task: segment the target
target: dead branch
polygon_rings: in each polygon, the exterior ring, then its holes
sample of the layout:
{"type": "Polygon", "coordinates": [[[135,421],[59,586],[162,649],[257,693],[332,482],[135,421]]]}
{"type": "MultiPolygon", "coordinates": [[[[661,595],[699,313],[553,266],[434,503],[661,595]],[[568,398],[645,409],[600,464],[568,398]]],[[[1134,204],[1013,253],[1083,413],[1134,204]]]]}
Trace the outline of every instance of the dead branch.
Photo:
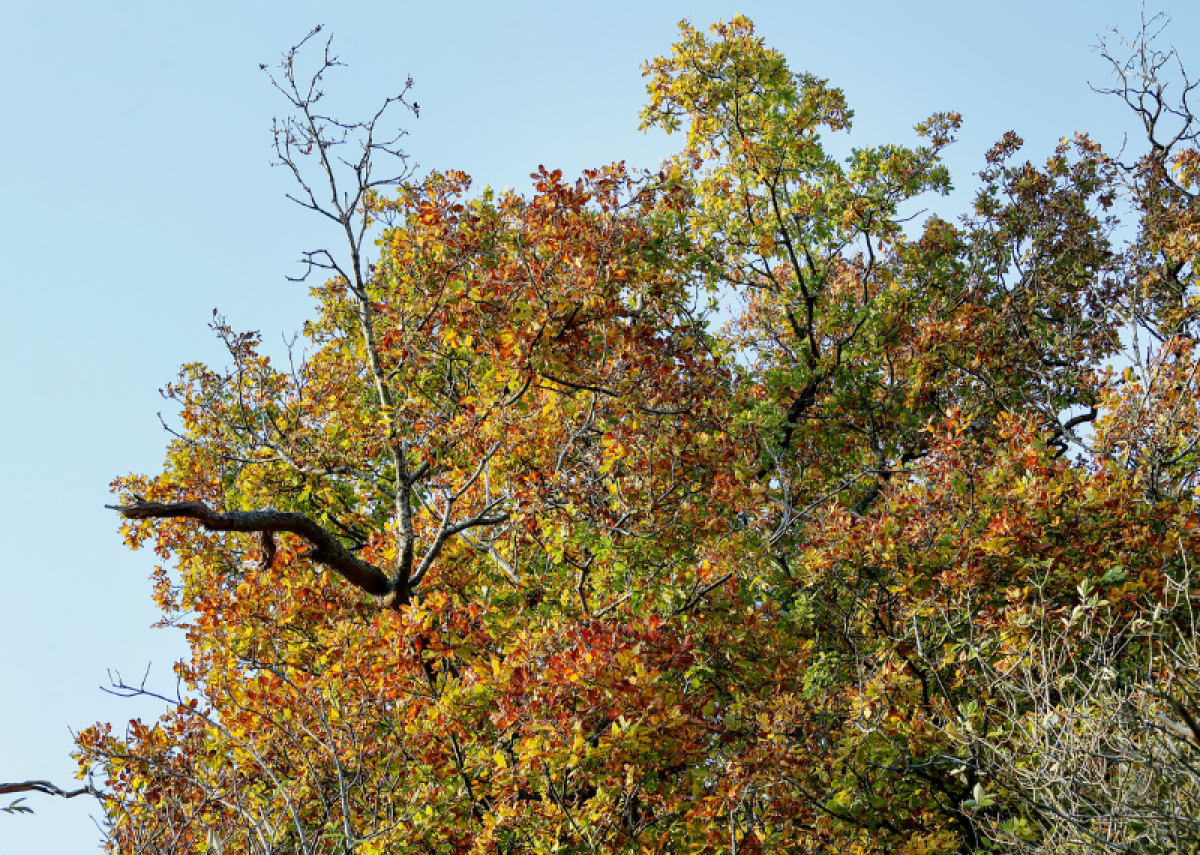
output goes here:
{"type": "Polygon", "coordinates": [[[29,780],[31,781],[8,783],[0,783],[0,795],[27,792],[35,792],[67,798],[74,798],[81,795],[92,795],[102,800],[107,796],[104,792],[89,784],[76,790],[66,791],[48,781],[42,780],[29,780]]]}

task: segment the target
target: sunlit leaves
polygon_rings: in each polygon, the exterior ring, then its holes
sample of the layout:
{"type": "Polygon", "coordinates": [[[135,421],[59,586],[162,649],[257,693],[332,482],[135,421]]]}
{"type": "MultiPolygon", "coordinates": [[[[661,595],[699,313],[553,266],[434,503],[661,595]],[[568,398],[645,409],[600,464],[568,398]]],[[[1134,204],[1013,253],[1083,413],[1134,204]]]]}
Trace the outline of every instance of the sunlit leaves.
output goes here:
{"type": "MultiPolygon", "coordinates": [[[[213,319],[232,366],[187,365],[166,392],[181,412],[163,473],[117,480],[117,490],[153,501],[199,500],[230,511],[274,507],[313,519],[362,559],[404,580],[406,597],[380,603],[328,571],[301,537],[210,533],[183,519],[126,522],[128,543],[151,542],[172,567],[155,573],[157,602],[187,633],[193,657],[176,668],[183,692],[158,723],[80,733],[80,768],[106,774],[114,851],[606,852],[831,851],[933,853],[979,849],[985,824],[1037,840],[1039,818],[970,745],[1020,753],[1029,708],[999,676],[1031,668],[1030,650],[1048,625],[1076,663],[1102,655],[1114,674],[1144,673],[1146,646],[1132,637],[1104,653],[1090,639],[1086,617],[1100,607],[1134,627],[1179,583],[1196,552],[1197,407],[1195,153],[1188,149],[1125,169],[1084,134],[1063,140],[1044,165],[1020,162],[1021,139],[1010,132],[985,156],[973,215],[911,223],[909,202],[950,188],[941,156],[962,120],[948,111],[918,123],[914,142],[857,148],[842,162],[829,154],[828,135],[847,130],[853,115],[841,91],[815,75],[793,72],[741,16],[704,33],[684,23],[672,54],[647,63],[646,124],[685,133],[684,150],[655,173],[613,164],[573,179],[539,166],[528,195],[477,189],[453,170],[365,198],[363,215],[384,227],[362,283],[335,278],[313,289],[317,309],[285,366],[265,357],[259,338],[213,319]],[[1112,363],[1133,330],[1152,338],[1126,371],[1112,363]],[[1131,209],[1139,220],[1134,244],[1117,245],[1115,216],[1131,209]]],[[[1186,633],[1187,621],[1154,611],[1160,638],[1186,633]]]]}

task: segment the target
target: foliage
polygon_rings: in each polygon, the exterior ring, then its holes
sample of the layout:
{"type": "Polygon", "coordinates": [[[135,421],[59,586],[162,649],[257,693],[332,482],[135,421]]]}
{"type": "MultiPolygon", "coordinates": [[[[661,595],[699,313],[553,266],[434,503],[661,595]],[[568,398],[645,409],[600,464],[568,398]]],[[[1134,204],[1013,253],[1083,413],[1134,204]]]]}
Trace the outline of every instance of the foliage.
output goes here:
{"type": "Polygon", "coordinates": [[[1200,728],[1193,714],[1200,670],[1192,568],[1168,584],[1156,609],[1130,621],[1115,618],[1111,603],[1085,588],[1070,615],[1047,615],[1041,603],[1029,615],[1030,644],[998,668],[986,662],[994,702],[986,709],[971,709],[957,735],[964,752],[977,766],[994,771],[989,785],[999,799],[1012,800],[1024,808],[1014,816],[983,810],[978,817],[998,852],[1196,852],[1200,842],[1200,728]]]}
{"type": "MultiPolygon", "coordinates": [[[[1162,73],[1146,31],[1133,46],[1143,65],[1116,64],[1121,94],[1144,118],[1151,150],[1132,166],[1114,160],[1084,134],[1063,141],[1043,166],[1022,161],[1012,132],[987,153],[972,216],[906,227],[912,201],[951,187],[941,156],[961,118],[940,113],[917,125],[918,144],[858,148],[842,163],[828,153],[828,139],[853,121],[842,92],[813,75],[794,73],[742,17],[703,33],[685,24],[672,54],[649,62],[645,124],[684,134],[681,153],[654,173],[610,165],[570,181],[539,168],[531,194],[476,192],[460,172],[376,180],[373,165],[399,150],[376,139],[377,120],[344,126],[319,114],[320,78],[337,62],[328,52],[310,87],[297,79],[294,49],[276,82],[295,110],[277,129],[276,151],[298,180],[297,201],[333,219],[348,238],[346,254],[309,253],[309,272],[325,273],[301,354],[282,367],[261,353],[259,337],[213,319],[233,363],[224,372],[189,364],[167,391],[182,413],[162,474],[118,479],[128,543],[149,543],[176,568],[155,573],[163,619],[185,628],[193,655],[176,667],[182,688],[159,721],[80,733],[79,768],[103,774],[111,852],[949,852],[1020,843],[1071,848],[1080,805],[1061,801],[1096,770],[1062,771],[1075,743],[1046,744],[1047,728],[1143,751],[1114,760],[1123,775],[1152,766],[1149,801],[1196,780],[1185,749],[1129,741],[1142,722],[1195,713],[1194,658],[1161,659],[1187,640],[1197,593],[1184,584],[1200,538],[1193,502],[1197,471],[1196,130],[1184,99],[1175,114],[1184,130],[1164,137],[1162,73]],[[1130,210],[1136,238],[1119,246],[1117,212],[1130,210]],[[367,263],[363,239],[376,227],[378,255],[367,263]],[[355,142],[361,154],[338,162],[338,146],[355,142]]],[[[1139,832],[1110,826],[1108,846],[1133,852],[1139,832]]]]}
{"type": "Polygon", "coordinates": [[[0,809],[0,810],[11,815],[27,813],[33,813],[33,809],[20,803],[25,802],[25,798],[20,798],[13,801],[8,805],[0,809]]]}

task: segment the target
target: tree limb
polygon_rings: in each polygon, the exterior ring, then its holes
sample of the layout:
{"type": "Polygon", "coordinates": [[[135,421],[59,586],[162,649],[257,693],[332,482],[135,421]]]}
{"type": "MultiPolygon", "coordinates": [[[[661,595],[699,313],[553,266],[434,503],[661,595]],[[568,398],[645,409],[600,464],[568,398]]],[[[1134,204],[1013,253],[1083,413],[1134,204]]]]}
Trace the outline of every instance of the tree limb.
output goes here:
{"type": "Polygon", "coordinates": [[[303,514],[272,509],[220,513],[197,501],[169,503],[138,501],[131,505],[106,507],[119,512],[127,519],[136,520],[174,518],[187,518],[196,520],[208,530],[266,533],[288,532],[304,538],[315,547],[306,557],[335,571],[351,584],[379,599],[385,605],[392,607],[405,604],[409,596],[406,585],[399,592],[387,575],[378,567],[354,555],[334,536],[303,514]],[[401,601],[395,603],[397,592],[401,601]]]}
{"type": "Polygon", "coordinates": [[[68,798],[72,798],[82,795],[92,795],[100,799],[105,798],[105,794],[90,784],[84,787],[71,791],[66,791],[47,781],[41,780],[29,780],[31,781],[8,783],[0,783],[0,795],[24,792],[36,792],[68,798]]]}

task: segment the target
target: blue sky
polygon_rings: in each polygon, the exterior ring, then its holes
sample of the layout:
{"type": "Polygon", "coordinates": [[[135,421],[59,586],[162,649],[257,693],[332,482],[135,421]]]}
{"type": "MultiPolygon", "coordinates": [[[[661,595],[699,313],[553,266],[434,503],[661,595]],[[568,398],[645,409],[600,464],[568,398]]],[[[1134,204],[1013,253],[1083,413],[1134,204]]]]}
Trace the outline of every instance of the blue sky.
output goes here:
{"type": "MultiPolygon", "coordinates": [[[[959,190],[948,202],[929,202],[946,217],[964,211],[983,152],[1010,127],[1026,138],[1030,157],[1043,158],[1059,137],[1085,129],[1110,146],[1135,129],[1127,110],[1087,88],[1108,81],[1103,61],[1091,50],[1098,33],[1113,25],[1135,29],[1141,7],[1137,0],[1012,0],[1006,3],[859,0],[855,3],[626,0],[510,3],[476,0],[315,3],[304,0],[185,3],[72,2],[6,3],[0,25],[0,191],[0,312],[5,332],[0,338],[0,580],[0,782],[46,777],[64,786],[72,777],[70,728],[155,712],[102,694],[108,668],[138,679],[151,663],[150,684],[170,690],[170,663],[184,652],[179,635],[156,629],[148,579],[154,558],[122,547],[114,514],[103,509],[113,477],[160,467],[166,438],[155,415],[165,407],[157,392],[185,361],[223,361],[206,323],[217,306],[237,328],[262,330],[269,343],[299,328],[309,310],[305,288],[286,281],[300,252],[333,239],[318,222],[285,200],[288,178],[270,165],[270,122],[285,106],[259,70],[318,23],[324,23],[347,67],[328,82],[332,109],[347,117],[361,117],[413,76],[422,117],[409,123],[408,149],[423,168],[462,168],[482,184],[523,188],[539,163],[569,173],[618,160],[654,167],[679,141],[636,130],[643,91],[640,62],[667,51],[682,17],[699,26],[741,12],[800,70],[813,71],[845,89],[856,116],[851,145],[914,141],[911,126],[936,110],[959,110],[966,124],[949,158],[959,190]]],[[[33,796],[34,816],[0,815],[0,855],[52,855],[90,851],[98,840],[92,803],[33,796]]],[[[1175,1],[1168,38],[1200,68],[1200,5],[1175,1]]]]}

